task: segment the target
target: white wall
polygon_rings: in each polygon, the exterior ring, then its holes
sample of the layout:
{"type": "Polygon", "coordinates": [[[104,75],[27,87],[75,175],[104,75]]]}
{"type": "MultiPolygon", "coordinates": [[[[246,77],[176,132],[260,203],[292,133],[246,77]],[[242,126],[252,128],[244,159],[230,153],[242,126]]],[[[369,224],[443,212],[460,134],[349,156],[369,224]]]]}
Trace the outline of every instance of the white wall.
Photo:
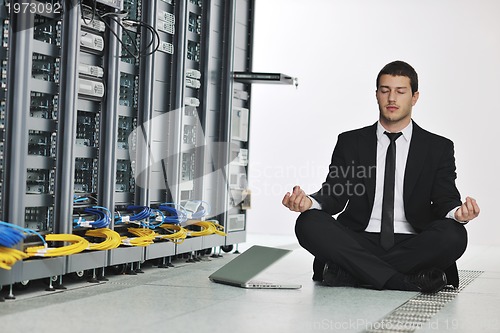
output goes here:
{"type": "Polygon", "coordinates": [[[500,2],[495,0],[411,0],[256,0],[256,16],[254,46],[254,71],[280,72],[299,77],[299,87],[274,85],[254,85],[252,89],[251,148],[249,171],[250,185],[253,191],[253,207],[248,213],[248,231],[254,233],[292,234],[297,213],[288,212],[281,204],[282,196],[297,183],[309,193],[316,191],[325,177],[338,133],[374,123],[379,115],[374,94],[376,74],[385,64],[394,60],[408,61],[417,71],[420,78],[420,99],[414,109],[414,120],[424,128],[454,140],[458,176],[457,183],[463,196],[470,195],[477,199],[482,210],[481,216],[468,225],[470,244],[500,244],[500,221],[497,217],[500,167],[499,149],[500,47],[500,2]]]}

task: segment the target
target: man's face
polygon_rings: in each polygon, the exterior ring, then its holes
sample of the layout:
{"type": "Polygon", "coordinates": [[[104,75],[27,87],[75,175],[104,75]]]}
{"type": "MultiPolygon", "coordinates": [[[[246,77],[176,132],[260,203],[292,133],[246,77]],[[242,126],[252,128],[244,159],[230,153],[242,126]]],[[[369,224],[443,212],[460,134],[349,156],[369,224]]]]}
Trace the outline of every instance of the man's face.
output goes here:
{"type": "Polygon", "coordinates": [[[410,123],[412,107],[416,104],[419,95],[418,91],[412,94],[409,77],[402,76],[382,75],[379,80],[379,85],[376,92],[376,96],[379,107],[380,115],[380,121],[385,124],[392,125],[399,123],[410,123]]]}

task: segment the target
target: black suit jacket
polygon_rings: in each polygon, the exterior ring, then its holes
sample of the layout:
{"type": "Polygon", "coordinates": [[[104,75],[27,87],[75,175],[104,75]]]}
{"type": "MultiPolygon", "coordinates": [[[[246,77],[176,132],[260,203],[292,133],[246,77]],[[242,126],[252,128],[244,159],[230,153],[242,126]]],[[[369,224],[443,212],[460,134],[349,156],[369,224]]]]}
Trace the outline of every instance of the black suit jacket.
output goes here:
{"type": "MultiPolygon", "coordinates": [[[[363,231],[367,227],[373,207],[375,191],[377,138],[376,133],[377,123],[370,126],[340,134],[332,156],[329,173],[320,190],[312,195],[322,206],[323,210],[333,215],[342,212],[336,219],[349,228],[356,231],[363,231]]],[[[460,194],[455,185],[456,173],[453,142],[448,139],[426,131],[413,122],[413,131],[409,149],[405,173],[403,194],[405,214],[408,221],[417,232],[424,230],[434,220],[443,219],[450,210],[461,205],[460,194]]]]}

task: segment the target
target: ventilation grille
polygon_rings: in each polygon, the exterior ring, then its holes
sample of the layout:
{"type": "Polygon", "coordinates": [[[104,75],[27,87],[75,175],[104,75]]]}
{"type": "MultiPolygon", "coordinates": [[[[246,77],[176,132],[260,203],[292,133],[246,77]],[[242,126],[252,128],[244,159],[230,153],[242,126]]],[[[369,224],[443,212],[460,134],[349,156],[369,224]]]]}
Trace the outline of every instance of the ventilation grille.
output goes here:
{"type": "Polygon", "coordinates": [[[424,327],[429,320],[449,302],[455,298],[465,287],[483,273],[483,271],[468,271],[460,270],[459,275],[460,285],[458,289],[446,288],[439,292],[434,294],[420,294],[409,300],[380,320],[370,325],[371,326],[366,332],[370,333],[375,332],[413,332],[418,329],[424,327]]]}

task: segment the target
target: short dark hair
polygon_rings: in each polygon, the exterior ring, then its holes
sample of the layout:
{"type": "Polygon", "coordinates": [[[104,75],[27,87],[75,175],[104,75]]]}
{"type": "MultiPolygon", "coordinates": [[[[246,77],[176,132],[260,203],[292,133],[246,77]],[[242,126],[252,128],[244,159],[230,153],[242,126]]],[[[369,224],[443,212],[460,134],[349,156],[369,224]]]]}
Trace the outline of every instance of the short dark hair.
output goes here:
{"type": "Polygon", "coordinates": [[[412,94],[418,91],[418,76],[416,72],[412,66],[405,62],[401,61],[394,61],[384,66],[377,76],[376,86],[378,90],[380,78],[383,75],[400,76],[404,76],[410,78],[410,85],[412,90],[412,94]]]}

